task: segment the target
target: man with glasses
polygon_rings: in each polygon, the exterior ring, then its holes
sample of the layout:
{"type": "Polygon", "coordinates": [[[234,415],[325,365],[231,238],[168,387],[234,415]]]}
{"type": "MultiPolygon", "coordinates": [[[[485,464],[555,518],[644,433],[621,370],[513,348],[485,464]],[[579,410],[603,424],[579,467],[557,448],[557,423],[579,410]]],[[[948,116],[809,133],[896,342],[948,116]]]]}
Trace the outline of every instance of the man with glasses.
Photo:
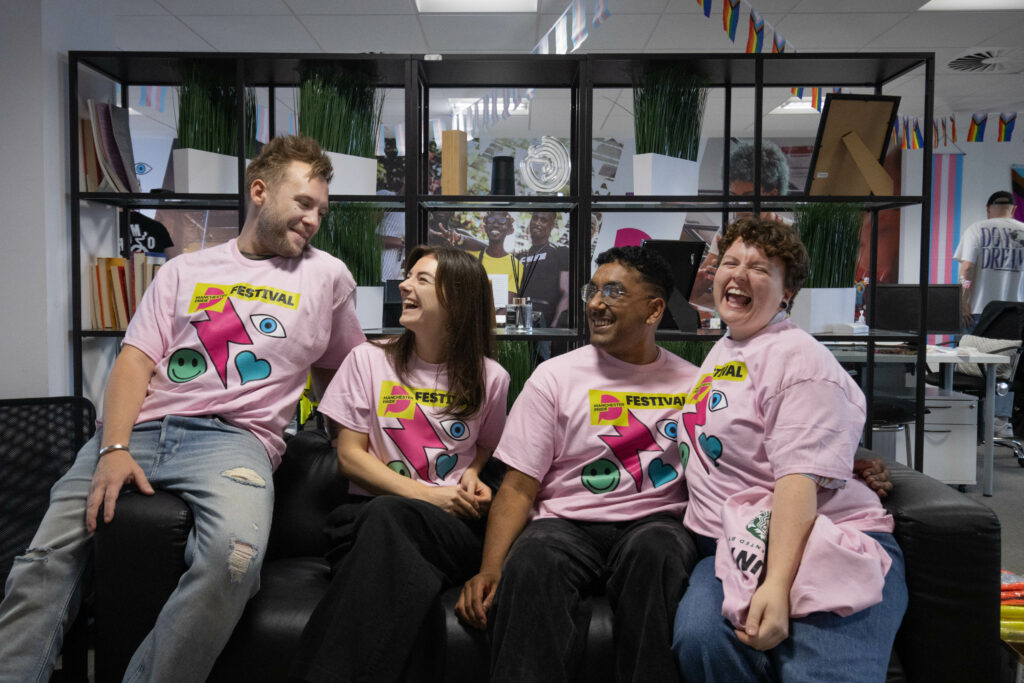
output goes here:
{"type": "Polygon", "coordinates": [[[533,373],[513,407],[505,431],[494,455],[510,466],[489,515],[481,571],[466,584],[455,610],[461,620],[479,629],[492,625],[491,681],[564,681],[577,677],[585,645],[588,617],[578,609],[581,598],[603,584],[615,614],[615,680],[656,681],[677,679],[678,672],[669,650],[673,616],[695,558],[694,542],[680,524],[685,502],[682,461],[676,445],[676,422],[688,389],[697,378],[695,366],[655,346],[655,334],[673,284],[668,266],[658,254],[636,247],[610,249],[597,257],[598,268],[582,292],[592,344],[542,363],[533,373]]]}

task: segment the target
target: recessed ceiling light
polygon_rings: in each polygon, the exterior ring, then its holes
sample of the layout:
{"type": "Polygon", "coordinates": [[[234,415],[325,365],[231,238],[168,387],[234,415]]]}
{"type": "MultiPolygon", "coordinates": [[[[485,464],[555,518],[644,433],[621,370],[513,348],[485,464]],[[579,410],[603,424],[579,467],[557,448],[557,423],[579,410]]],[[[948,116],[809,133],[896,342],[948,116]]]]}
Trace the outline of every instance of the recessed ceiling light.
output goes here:
{"type": "MultiPolygon", "coordinates": [[[[480,103],[480,98],[447,98],[453,115],[458,115],[464,113],[475,104],[480,103]]],[[[509,104],[509,114],[515,116],[529,115],[529,100],[521,100],[517,108],[511,101],[509,104]]],[[[499,102],[497,106],[502,109],[503,104],[499,102]]]]}
{"type": "Polygon", "coordinates": [[[538,0],[490,0],[483,2],[476,0],[416,0],[417,9],[422,13],[507,13],[536,12],[538,8],[538,0]]]}
{"type": "Polygon", "coordinates": [[[771,114],[820,114],[810,98],[801,99],[796,97],[790,97],[790,98],[768,113],[771,114]]]}
{"type": "Polygon", "coordinates": [[[980,11],[1003,10],[1024,10],[1024,0],[930,0],[919,8],[919,11],[980,11]]]}

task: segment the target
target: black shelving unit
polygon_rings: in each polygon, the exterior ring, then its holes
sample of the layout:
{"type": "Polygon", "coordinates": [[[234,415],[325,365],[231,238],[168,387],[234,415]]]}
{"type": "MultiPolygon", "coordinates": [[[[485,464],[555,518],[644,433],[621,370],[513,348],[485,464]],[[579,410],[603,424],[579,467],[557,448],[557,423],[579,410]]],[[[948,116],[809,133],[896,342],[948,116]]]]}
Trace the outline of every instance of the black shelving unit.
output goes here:
{"type": "MultiPolygon", "coordinates": [[[[127,106],[128,86],[177,85],[182,62],[200,62],[207,68],[233,74],[240,92],[244,87],[267,88],[272,103],[275,88],[298,87],[304,65],[354,67],[374,73],[381,88],[403,88],[406,160],[404,197],[332,195],[331,202],[364,202],[405,213],[407,246],[427,240],[427,213],[433,210],[553,210],[569,214],[570,282],[568,328],[548,330],[529,335],[508,335],[510,339],[557,340],[574,347],[587,342],[583,303],[573,293],[589,278],[590,248],[589,229],[591,212],[700,212],[721,214],[723,226],[733,211],[789,210],[798,202],[856,201],[872,214],[870,278],[877,282],[877,219],[879,211],[917,205],[921,207],[920,254],[921,320],[925,320],[929,245],[931,147],[925,144],[922,157],[923,186],[920,194],[883,197],[729,196],[728,191],[728,151],[734,94],[737,89],[754,90],[754,145],[762,142],[763,96],[765,88],[833,86],[871,89],[880,95],[891,82],[916,70],[924,69],[924,140],[931,139],[935,57],[929,53],[662,54],[527,55],[458,55],[427,58],[413,55],[373,55],[212,53],[73,52],[69,54],[69,117],[73,383],[75,396],[83,393],[82,340],[89,337],[120,337],[121,333],[83,329],[81,305],[81,206],[90,202],[117,208],[124,221],[128,210],[154,208],[238,210],[240,226],[244,220],[243,194],[87,193],[79,191],[78,131],[79,69],[89,70],[121,85],[121,106],[127,106]],[[721,192],[691,196],[595,196],[591,189],[594,94],[595,89],[631,88],[635,73],[656,65],[671,65],[704,75],[711,89],[721,89],[724,98],[723,165],[721,192]],[[446,88],[499,88],[567,89],[569,98],[571,176],[567,196],[450,196],[427,194],[427,141],[423,131],[429,130],[431,89],[446,88]]],[[[867,342],[866,394],[873,394],[875,341],[904,341],[918,343],[917,367],[924,368],[926,335],[923,330],[915,335],[873,331],[867,335],[818,335],[825,340],[867,342]]],[[[915,467],[922,470],[924,373],[918,371],[916,393],[918,411],[915,467]]],[[[691,333],[661,331],[660,339],[713,341],[720,333],[704,330],[691,333]]],[[[245,158],[238,156],[239,188],[243,185],[245,158]]],[[[760,188],[760,163],[755,167],[754,188],[760,188]]],[[[237,114],[241,120],[245,113],[240,101],[237,114]]],[[[274,130],[272,106],[270,128],[274,130]]]]}

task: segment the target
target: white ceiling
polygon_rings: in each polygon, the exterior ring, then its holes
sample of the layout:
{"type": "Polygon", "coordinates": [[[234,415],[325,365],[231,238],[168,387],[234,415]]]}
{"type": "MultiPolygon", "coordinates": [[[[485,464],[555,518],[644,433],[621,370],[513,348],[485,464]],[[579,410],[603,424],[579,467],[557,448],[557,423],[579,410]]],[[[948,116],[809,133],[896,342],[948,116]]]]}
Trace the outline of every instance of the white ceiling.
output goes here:
{"type": "MultiPolygon", "coordinates": [[[[101,0],[115,25],[116,49],[135,51],[174,51],[384,53],[528,53],[570,4],[570,0],[540,0],[536,14],[420,14],[413,0],[101,0]]],[[[978,111],[1024,111],[1024,50],[1018,47],[1024,34],[1024,11],[917,12],[924,0],[749,0],[767,22],[801,52],[923,51],[936,53],[935,116],[978,111]],[[1004,72],[967,74],[950,70],[948,62],[969,53],[1001,47],[1010,57],[1004,72]]],[[[590,33],[579,52],[743,52],[749,19],[742,15],[735,45],[721,29],[721,0],[714,0],[711,18],[705,19],[695,0],[608,0],[611,18],[590,33]]],[[[612,135],[629,123],[629,93],[605,92],[595,97],[595,135],[612,135]]],[[[549,112],[568,126],[567,93],[549,93],[552,102],[536,101],[531,117],[512,117],[500,134],[539,130],[542,113],[549,112]]],[[[766,116],[766,135],[811,134],[817,126],[817,116],[766,116]]],[[[913,116],[923,114],[924,71],[903,78],[894,92],[905,97],[900,113],[913,116]]],[[[721,98],[711,94],[708,121],[720,119],[721,98]]],[[[400,120],[400,95],[389,100],[387,116],[400,120]]],[[[766,109],[785,99],[789,92],[780,90],[766,98],[766,109]]],[[[737,136],[751,123],[738,115],[732,129],[737,136]]],[[[560,133],[563,124],[544,122],[542,131],[560,133]]],[[[447,103],[432,100],[431,112],[441,112],[447,103]]],[[[744,95],[739,92],[733,106],[742,110],[744,95]]],[[[283,106],[290,106],[291,97],[283,97],[283,106]]]]}

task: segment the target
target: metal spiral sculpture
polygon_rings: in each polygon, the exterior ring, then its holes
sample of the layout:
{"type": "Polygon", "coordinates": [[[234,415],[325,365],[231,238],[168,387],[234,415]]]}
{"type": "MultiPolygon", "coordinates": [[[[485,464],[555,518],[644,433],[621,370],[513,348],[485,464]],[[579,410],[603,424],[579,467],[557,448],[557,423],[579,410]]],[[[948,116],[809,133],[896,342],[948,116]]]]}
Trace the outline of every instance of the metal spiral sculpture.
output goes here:
{"type": "Polygon", "coordinates": [[[539,193],[555,193],[567,184],[570,178],[571,162],[568,151],[563,143],[559,139],[544,135],[539,142],[530,146],[525,157],[520,161],[520,173],[522,181],[529,188],[539,193]]]}

